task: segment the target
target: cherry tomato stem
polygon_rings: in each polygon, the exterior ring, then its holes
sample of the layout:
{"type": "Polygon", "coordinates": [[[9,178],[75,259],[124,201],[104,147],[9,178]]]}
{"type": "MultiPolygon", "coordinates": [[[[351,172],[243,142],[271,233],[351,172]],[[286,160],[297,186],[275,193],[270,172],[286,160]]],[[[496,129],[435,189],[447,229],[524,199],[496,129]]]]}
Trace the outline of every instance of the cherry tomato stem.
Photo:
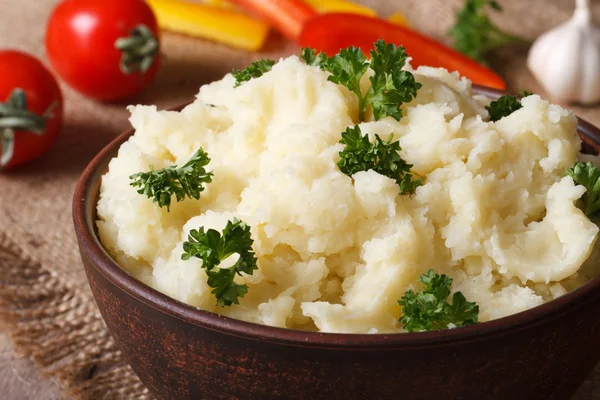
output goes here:
{"type": "Polygon", "coordinates": [[[120,63],[121,71],[125,74],[131,74],[137,72],[144,74],[150,69],[154,62],[159,48],[159,44],[158,40],[150,29],[146,25],[140,24],[133,29],[130,36],[116,39],[114,46],[122,52],[122,57],[120,63]]]}
{"type": "Polygon", "coordinates": [[[48,150],[58,135],[62,120],[62,96],[59,88],[55,80],[48,70],[36,59],[26,54],[16,51],[0,51],[0,82],[0,170],[10,169],[33,160],[48,150]]]}

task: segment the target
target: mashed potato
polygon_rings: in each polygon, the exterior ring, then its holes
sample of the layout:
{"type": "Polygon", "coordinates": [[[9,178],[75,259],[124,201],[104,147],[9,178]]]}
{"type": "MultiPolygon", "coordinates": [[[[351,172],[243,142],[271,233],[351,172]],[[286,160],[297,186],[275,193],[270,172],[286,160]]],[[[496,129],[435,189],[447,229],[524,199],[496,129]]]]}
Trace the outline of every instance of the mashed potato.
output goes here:
{"type": "MultiPolygon", "coordinates": [[[[414,165],[413,171],[426,179],[413,196],[402,196],[395,181],[370,170],[347,177],[338,168],[341,132],[357,122],[357,99],[346,88],[328,81],[328,73],[307,65],[294,56],[281,61],[266,74],[235,89],[233,76],[202,87],[196,101],[180,112],[158,111],[154,106],[131,106],[131,123],[137,132],[121,148],[103,179],[98,207],[98,227],[102,242],[124,268],[140,280],[174,298],[200,308],[239,319],[279,327],[349,333],[400,332],[401,307],[396,303],[408,288],[418,290],[418,277],[430,269],[454,278],[453,289],[480,306],[480,322],[498,318],[542,304],[580,285],[598,271],[584,262],[592,253],[599,229],[574,204],[586,190],[564,174],[575,163],[580,149],[575,115],[534,95],[522,99],[523,108],[496,122],[486,122],[488,99],[472,94],[470,81],[441,69],[421,67],[413,73],[422,86],[413,102],[403,105],[403,118],[399,122],[391,118],[359,124],[364,134],[394,137],[402,146],[401,157],[414,165]],[[250,224],[259,269],[251,276],[236,277],[236,282],[248,284],[248,294],[232,307],[217,307],[200,260],[181,261],[182,245],[191,229],[222,229],[234,216],[250,224]],[[130,174],[183,163],[201,146],[210,156],[214,178],[199,200],[187,199],[162,209],[130,186],[130,174]]],[[[369,84],[367,75],[362,81],[365,92],[369,84]]]]}

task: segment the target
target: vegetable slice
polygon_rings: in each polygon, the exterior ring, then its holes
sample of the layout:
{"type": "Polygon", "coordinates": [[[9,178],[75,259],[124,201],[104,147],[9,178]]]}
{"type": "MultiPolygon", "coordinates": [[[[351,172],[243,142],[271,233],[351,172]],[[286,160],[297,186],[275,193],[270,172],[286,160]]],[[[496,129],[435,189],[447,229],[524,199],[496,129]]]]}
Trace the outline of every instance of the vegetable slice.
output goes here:
{"type": "Polygon", "coordinates": [[[349,1],[341,0],[306,0],[306,4],[307,3],[314,8],[317,12],[322,13],[342,12],[356,14],[371,16],[376,16],[376,12],[372,9],[363,5],[354,3],[349,1]]]}
{"type": "Polygon", "coordinates": [[[231,9],[179,0],[147,0],[157,17],[159,26],[165,30],[209,39],[249,51],[259,50],[263,45],[268,35],[269,28],[266,23],[249,17],[241,13],[231,9]]]}
{"type": "MultiPolygon", "coordinates": [[[[317,12],[303,1],[299,0],[231,0],[232,2],[264,19],[290,40],[297,40],[301,33],[303,28],[310,19],[317,15],[317,12]]],[[[230,21],[228,24],[234,25],[230,21]]]]}
{"type": "Polygon", "coordinates": [[[365,53],[373,49],[373,43],[379,39],[405,47],[407,52],[412,58],[412,66],[427,65],[446,68],[450,71],[457,71],[468,78],[474,83],[500,89],[505,89],[505,82],[496,73],[464,55],[457,52],[434,40],[405,27],[398,26],[379,18],[374,18],[353,14],[332,13],[322,15],[309,21],[300,35],[299,44],[303,47],[310,47],[316,50],[324,52],[331,56],[338,53],[340,49],[352,46],[360,47],[365,53]]]}
{"type": "Polygon", "coordinates": [[[388,17],[388,21],[396,25],[408,27],[410,27],[410,25],[407,20],[405,16],[401,13],[397,12],[388,17]]]}

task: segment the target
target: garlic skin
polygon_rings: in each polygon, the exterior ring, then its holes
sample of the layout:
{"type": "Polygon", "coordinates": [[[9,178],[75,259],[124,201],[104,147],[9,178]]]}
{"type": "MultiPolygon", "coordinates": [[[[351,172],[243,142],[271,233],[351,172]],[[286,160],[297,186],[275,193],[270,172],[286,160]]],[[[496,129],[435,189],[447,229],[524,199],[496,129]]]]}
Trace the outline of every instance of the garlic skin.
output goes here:
{"type": "Polygon", "coordinates": [[[527,63],[528,67],[538,81],[544,88],[552,99],[559,102],[575,102],[583,104],[591,104],[600,100],[600,30],[593,22],[588,0],[577,0],[575,12],[572,18],[540,36],[534,43],[529,52],[527,63]]]}

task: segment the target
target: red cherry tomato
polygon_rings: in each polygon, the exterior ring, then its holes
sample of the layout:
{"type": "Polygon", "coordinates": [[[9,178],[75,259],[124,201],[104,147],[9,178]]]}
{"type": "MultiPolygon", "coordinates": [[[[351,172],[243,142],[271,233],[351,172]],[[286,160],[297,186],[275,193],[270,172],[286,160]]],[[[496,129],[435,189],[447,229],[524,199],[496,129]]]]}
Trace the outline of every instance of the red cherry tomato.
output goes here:
{"type": "Polygon", "coordinates": [[[159,66],[159,50],[158,29],[156,19],[150,7],[142,0],[64,0],[54,9],[48,24],[46,39],[46,48],[51,64],[62,79],[71,86],[86,96],[100,100],[107,101],[128,97],[139,92],[153,80],[159,66]]]}
{"type": "Polygon", "coordinates": [[[53,76],[40,61],[29,55],[16,51],[0,51],[0,170],[9,169],[36,159],[47,150],[57,137],[62,123],[63,102],[61,92],[53,76]]]}

